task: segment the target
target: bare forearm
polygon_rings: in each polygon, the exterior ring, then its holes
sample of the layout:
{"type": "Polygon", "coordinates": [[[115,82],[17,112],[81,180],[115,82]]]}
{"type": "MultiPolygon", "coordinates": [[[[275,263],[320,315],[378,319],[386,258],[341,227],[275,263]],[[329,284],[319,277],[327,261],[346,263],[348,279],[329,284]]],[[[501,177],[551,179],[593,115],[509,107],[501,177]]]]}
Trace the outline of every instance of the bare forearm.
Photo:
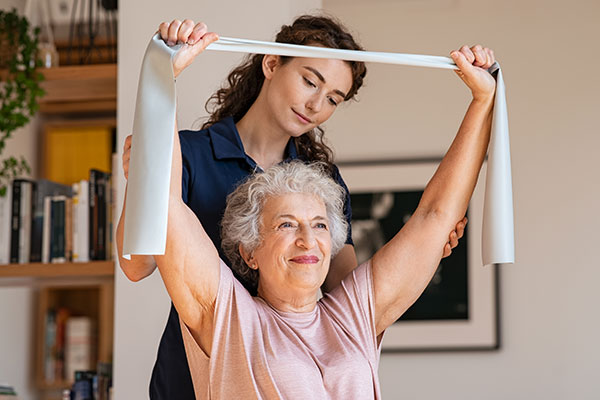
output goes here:
{"type": "Polygon", "coordinates": [[[485,100],[472,100],[458,133],[436,172],[426,187],[419,206],[419,211],[428,214],[434,214],[438,217],[443,217],[452,227],[465,215],[468,204],[476,184],[478,175],[485,157],[489,142],[493,103],[493,97],[485,100]]]}

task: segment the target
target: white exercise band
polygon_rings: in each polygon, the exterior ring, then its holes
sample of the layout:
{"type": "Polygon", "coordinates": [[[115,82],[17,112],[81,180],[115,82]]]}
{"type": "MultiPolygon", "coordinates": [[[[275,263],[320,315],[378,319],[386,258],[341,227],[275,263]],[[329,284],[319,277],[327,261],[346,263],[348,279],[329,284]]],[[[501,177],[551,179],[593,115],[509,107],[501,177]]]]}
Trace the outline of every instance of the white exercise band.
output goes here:
{"type": "MultiPolygon", "coordinates": [[[[182,45],[167,46],[157,33],[151,40],[144,57],[140,76],[134,122],[129,173],[123,249],[124,258],[130,259],[130,255],[162,255],[165,251],[168,213],[168,203],[176,107],[175,85],[171,59],[182,45]]],[[[512,187],[508,125],[504,83],[499,65],[495,63],[489,72],[497,72],[497,83],[488,159],[482,235],[482,256],[484,265],[514,262],[514,236],[512,187]]],[[[335,49],[222,37],[206,48],[210,50],[303,57],[322,58],[407,65],[449,69],[458,69],[452,60],[447,57],[335,49]]]]}

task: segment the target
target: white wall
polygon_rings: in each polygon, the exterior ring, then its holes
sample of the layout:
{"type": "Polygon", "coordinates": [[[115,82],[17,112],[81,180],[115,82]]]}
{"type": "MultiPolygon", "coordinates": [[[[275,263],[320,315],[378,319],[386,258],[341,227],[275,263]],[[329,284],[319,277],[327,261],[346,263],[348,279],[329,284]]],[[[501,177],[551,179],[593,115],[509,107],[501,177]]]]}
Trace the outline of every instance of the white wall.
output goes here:
{"type": "MultiPolygon", "coordinates": [[[[209,27],[224,36],[252,38],[262,40],[270,40],[282,24],[291,22],[293,16],[320,6],[321,0],[305,1],[301,3],[293,0],[225,1],[216,2],[188,1],[165,2],[154,0],[120,2],[119,18],[118,127],[119,146],[130,132],[132,125],[138,76],[144,50],[150,37],[161,21],[189,18],[205,21],[209,27]]],[[[116,400],[147,398],[149,381],[159,342],[167,318],[170,302],[160,278],[157,273],[139,283],[130,283],[119,269],[116,279],[114,379],[116,400]]],[[[177,79],[179,128],[189,127],[201,116],[205,116],[204,103],[242,56],[215,52],[205,54],[177,79]]],[[[119,170],[120,186],[118,204],[122,204],[124,181],[119,170]]]]}
{"type": "MultiPolygon", "coordinates": [[[[600,136],[596,119],[600,105],[600,81],[594,68],[600,61],[597,41],[600,36],[600,2],[580,0],[572,1],[413,0],[395,1],[323,0],[323,7],[339,17],[358,32],[365,47],[374,50],[443,55],[463,44],[482,43],[494,49],[503,69],[506,83],[511,134],[517,255],[517,264],[501,267],[501,322],[502,348],[498,352],[410,354],[384,355],[379,369],[384,399],[597,399],[599,395],[600,319],[598,315],[600,268],[598,259],[600,186],[600,136]]],[[[328,135],[336,148],[339,159],[441,155],[451,141],[469,100],[469,94],[457,77],[447,71],[377,65],[369,65],[367,85],[360,93],[361,102],[347,106],[329,123],[328,135]]]]}
{"type": "MultiPolygon", "coordinates": [[[[33,317],[34,305],[34,291],[28,287],[0,287],[0,339],[0,382],[8,383],[13,386],[21,398],[26,399],[34,398],[36,392],[32,382],[32,369],[34,334],[34,321],[33,317]]],[[[30,124],[14,132],[5,149],[0,156],[0,161],[12,155],[18,159],[23,155],[32,169],[33,178],[37,176],[39,156],[38,140],[39,136],[37,119],[34,119],[30,124]]],[[[23,10],[24,1],[18,0],[0,0],[0,9],[7,11],[15,8],[19,11],[23,10]]]]}

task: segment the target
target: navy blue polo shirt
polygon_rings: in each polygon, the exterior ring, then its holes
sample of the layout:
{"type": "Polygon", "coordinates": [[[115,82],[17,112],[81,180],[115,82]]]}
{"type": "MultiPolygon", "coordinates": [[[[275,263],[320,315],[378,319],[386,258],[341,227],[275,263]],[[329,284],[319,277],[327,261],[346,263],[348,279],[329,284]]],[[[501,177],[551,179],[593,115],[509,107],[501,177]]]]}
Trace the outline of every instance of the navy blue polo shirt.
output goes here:
{"type": "MultiPolygon", "coordinates": [[[[182,196],[184,201],[196,215],[218,250],[222,259],[229,264],[221,249],[220,224],[225,207],[227,196],[245,179],[260,168],[245,152],[233,118],[229,117],[203,130],[197,131],[185,130],[179,132],[182,155],[182,196]]],[[[195,400],[194,392],[179,323],[179,317],[172,303],[167,323],[161,339],[150,383],[150,399],[172,400],[195,400]]],[[[344,212],[349,225],[349,229],[346,243],[352,244],[350,227],[351,215],[350,200],[348,190],[336,166],[332,176],[346,191],[346,198],[344,212]]],[[[291,138],[286,148],[285,161],[301,158],[298,153],[294,142],[291,138]]]]}

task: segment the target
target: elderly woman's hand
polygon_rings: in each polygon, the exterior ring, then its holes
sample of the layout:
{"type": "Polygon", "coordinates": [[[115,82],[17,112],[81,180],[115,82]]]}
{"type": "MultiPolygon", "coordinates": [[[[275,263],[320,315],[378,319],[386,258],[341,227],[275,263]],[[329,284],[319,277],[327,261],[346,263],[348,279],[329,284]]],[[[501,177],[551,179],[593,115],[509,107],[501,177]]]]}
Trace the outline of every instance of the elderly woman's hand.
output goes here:
{"type": "Polygon", "coordinates": [[[496,84],[494,79],[487,69],[491,67],[495,61],[494,53],[490,48],[485,48],[480,45],[469,47],[465,45],[458,50],[451,51],[450,55],[459,68],[456,72],[458,76],[462,79],[472,92],[473,100],[489,100],[494,97],[496,84]]]}
{"type": "Polygon", "coordinates": [[[173,66],[174,76],[176,77],[188,66],[192,63],[196,56],[203,52],[206,47],[211,43],[218,40],[218,35],[213,32],[208,32],[207,26],[202,22],[195,24],[193,20],[185,19],[184,21],[174,20],[170,23],[162,22],[159,27],[159,32],[163,40],[170,46],[172,46],[179,43],[183,45],[177,52],[173,58],[173,66]]]}

